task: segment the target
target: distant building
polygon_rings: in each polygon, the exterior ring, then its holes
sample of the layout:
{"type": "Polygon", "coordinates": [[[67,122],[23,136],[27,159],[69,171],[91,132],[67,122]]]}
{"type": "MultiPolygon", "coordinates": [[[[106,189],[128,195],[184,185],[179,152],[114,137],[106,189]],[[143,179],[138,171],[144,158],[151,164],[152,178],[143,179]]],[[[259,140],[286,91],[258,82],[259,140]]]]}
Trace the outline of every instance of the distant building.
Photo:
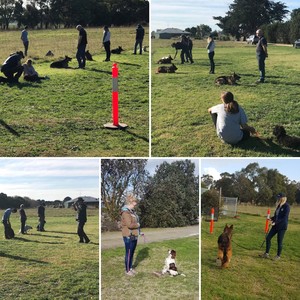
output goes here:
{"type": "Polygon", "coordinates": [[[65,202],[64,204],[66,208],[70,208],[78,199],[79,198],[83,198],[85,204],[89,207],[99,208],[99,199],[97,198],[92,197],[88,196],[81,196],[65,202]]]}
{"type": "Polygon", "coordinates": [[[175,38],[179,37],[184,34],[185,35],[190,35],[191,33],[180,29],[174,28],[167,28],[163,30],[159,29],[154,33],[154,37],[158,39],[168,39],[175,38]]]}

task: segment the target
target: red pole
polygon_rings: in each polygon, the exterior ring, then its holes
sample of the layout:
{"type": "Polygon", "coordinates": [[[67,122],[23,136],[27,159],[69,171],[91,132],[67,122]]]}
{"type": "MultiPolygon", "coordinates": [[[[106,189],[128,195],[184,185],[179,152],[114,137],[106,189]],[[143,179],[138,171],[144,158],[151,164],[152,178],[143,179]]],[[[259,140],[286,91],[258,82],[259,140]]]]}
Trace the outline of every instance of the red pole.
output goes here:
{"type": "Polygon", "coordinates": [[[213,233],[214,221],[214,208],[211,209],[211,214],[210,229],[210,233],[212,234],[213,233]]]}
{"type": "Polygon", "coordinates": [[[268,231],[270,216],[270,209],[268,209],[267,214],[265,228],[265,233],[269,232],[268,231]]]}
{"type": "Polygon", "coordinates": [[[112,114],[113,124],[114,126],[118,126],[119,125],[118,116],[118,67],[116,63],[114,63],[112,67],[112,114]]]}

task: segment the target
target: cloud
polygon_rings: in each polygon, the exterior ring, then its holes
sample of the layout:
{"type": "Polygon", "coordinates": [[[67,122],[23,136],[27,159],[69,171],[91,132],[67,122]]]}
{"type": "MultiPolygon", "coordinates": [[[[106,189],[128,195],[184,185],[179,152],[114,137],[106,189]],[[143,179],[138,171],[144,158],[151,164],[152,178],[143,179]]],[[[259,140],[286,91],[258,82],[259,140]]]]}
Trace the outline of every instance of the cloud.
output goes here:
{"type": "Polygon", "coordinates": [[[218,172],[217,169],[209,167],[208,168],[204,168],[203,171],[202,177],[204,175],[210,175],[212,176],[214,180],[219,180],[221,178],[219,170],[218,172]]]}

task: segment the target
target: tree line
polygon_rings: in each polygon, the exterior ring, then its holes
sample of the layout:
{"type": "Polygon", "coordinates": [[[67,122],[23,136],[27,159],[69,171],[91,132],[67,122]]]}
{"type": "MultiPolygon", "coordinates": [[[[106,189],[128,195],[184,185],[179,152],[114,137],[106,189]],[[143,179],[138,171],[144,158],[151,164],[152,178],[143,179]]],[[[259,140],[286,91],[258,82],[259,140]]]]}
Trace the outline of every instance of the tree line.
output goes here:
{"type": "Polygon", "coordinates": [[[101,188],[102,210],[102,219],[105,217],[107,222],[116,222],[120,220],[120,212],[126,198],[127,193],[133,193],[139,200],[137,211],[140,218],[140,223],[142,227],[171,227],[192,225],[198,223],[199,209],[199,177],[194,175],[195,166],[190,160],[178,161],[170,163],[164,162],[156,168],[154,176],[150,176],[146,168],[147,160],[125,159],[109,160],[104,158],[101,162],[101,188]]]}
{"type": "Polygon", "coordinates": [[[213,206],[209,201],[218,203],[219,196],[217,191],[221,190],[222,196],[229,197],[238,197],[238,201],[241,203],[250,203],[254,205],[273,206],[276,201],[276,195],[281,192],[286,193],[289,204],[300,203],[300,183],[289,179],[284,175],[280,173],[277,169],[269,169],[265,167],[260,167],[258,163],[251,163],[246,168],[242,168],[241,170],[231,174],[227,172],[220,174],[221,178],[215,181],[211,175],[205,175],[201,177],[201,186],[210,190],[202,194],[201,201],[201,209],[205,211],[213,206]]]}
{"type": "Polygon", "coordinates": [[[56,0],[32,0],[28,1],[18,0],[6,0],[0,2],[0,25],[2,29],[8,29],[11,23],[16,22],[18,28],[25,25],[31,28],[59,28],[61,25],[67,28],[79,24],[86,26],[92,26],[113,25],[117,26],[126,25],[131,25],[139,23],[149,24],[149,2],[145,0],[56,0]]]}

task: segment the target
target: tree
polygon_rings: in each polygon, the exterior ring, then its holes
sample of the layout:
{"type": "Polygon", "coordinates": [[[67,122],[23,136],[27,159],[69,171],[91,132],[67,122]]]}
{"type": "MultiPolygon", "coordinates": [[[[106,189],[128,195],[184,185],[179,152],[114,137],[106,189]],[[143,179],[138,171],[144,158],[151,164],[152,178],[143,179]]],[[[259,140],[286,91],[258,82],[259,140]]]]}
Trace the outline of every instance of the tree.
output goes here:
{"type": "Polygon", "coordinates": [[[198,26],[197,25],[196,38],[202,39],[209,36],[210,35],[212,31],[211,27],[207,26],[209,25],[202,24],[198,26]]]}
{"type": "Polygon", "coordinates": [[[219,204],[220,196],[218,191],[214,189],[212,189],[205,192],[201,195],[201,214],[204,215],[208,215],[210,212],[212,207],[213,208],[215,209],[215,215],[218,215],[219,209],[219,204]]]}
{"type": "Polygon", "coordinates": [[[4,28],[2,29],[8,29],[9,27],[9,23],[13,20],[13,16],[15,7],[15,0],[0,0],[0,18],[1,24],[5,24],[1,26],[4,28]]]}
{"type": "Polygon", "coordinates": [[[177,161],[170,164],[166,162],[162,163],[157,169],[155,175],[150,180],[145,192],[145,196],[143,200],[140,204],[141,218],[141,222],[142,226],[153,227],[171,227],[184,226],[194,224],[197,222],[199,211],[199,179],[194,175],[195,165],[189,160],[177,161]]]}
{"type": "Polygon", "coordinates": [[[134,194],[137,198],[141,199],[144,193],[144,188],[148,178],[148,174],[145,168],[147,160],[139,159],[101,159],[101,199],[107,213],[111,219],[111,220],[116,221],[120,219],[120,211],[125,199],[126,193],[130,192],[134,194]]]}

